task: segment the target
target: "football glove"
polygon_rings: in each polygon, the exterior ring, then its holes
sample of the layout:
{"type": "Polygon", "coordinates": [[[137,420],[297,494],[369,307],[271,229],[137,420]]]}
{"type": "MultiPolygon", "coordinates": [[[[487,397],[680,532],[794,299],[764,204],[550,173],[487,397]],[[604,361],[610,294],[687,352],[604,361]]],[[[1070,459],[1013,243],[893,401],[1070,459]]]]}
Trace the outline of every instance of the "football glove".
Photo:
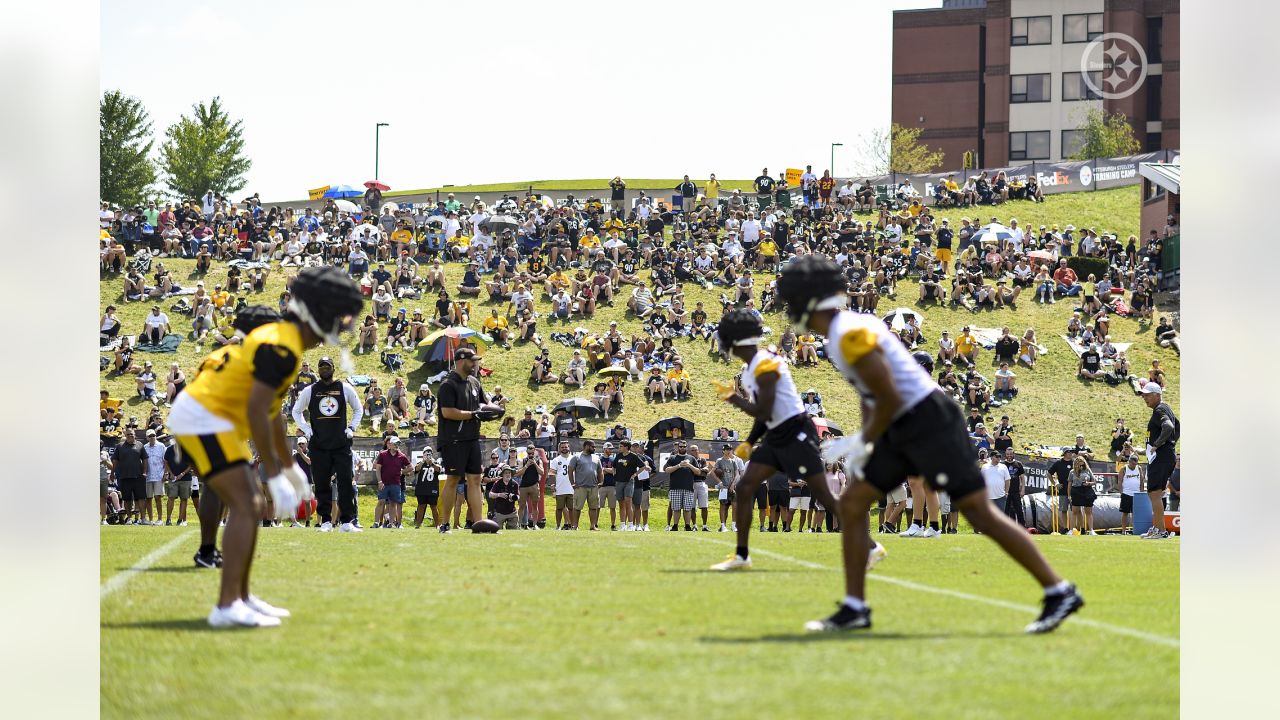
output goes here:
{"type": "Polygon", "coordinates": [[[476,420],[487,421],[499,419],[505,415],[505,409],[499,405],[491,403],[483,404],[473,412],[476,420]]]}
{"type": "Polygon", "coordinates": [[[300,502],[305,503],[311,501],[312,493],[311,487],[303,470],[295,461],[281,471],[282,473],[292,486],[300,502]]]}
{"type": "Polygon", "coordinates": [[[752,445],[749,443],[744,441],[739,443],[734,450],[734,454],[739,458],[745,461],[749,461],[752,449],[752,445]]]}
{"type": "Polygon", "coordinates": [[[344,430],[346,439],[352,439],[354,435],[354,430],[349,427],[344,430]]]}
{"type": "Polygon", "coordinates": [[[844,464],[845,471],[859,478],[863,477],[863,468],[870,454],[869,444],[864,441],[861,431],[852,435],[833,439],[824,444],[822,448],[822,454],[824,461],[832,463],[840,462],[844,464]]]}
{"type": "Polygon", "coordinates": [[[268,479],[267,487],[272,499],[274,516],[276,519],[283,520],[289,519],[295,512],[300,502],[291,482],[285,476],[283,472],[268,479]]]}
{"type": "Polygon", "coordinates": [[[732,383],[726,383],[712,378],[711,382],[721,400],[729,400],[736,392],[736,390],[732,383]]]}

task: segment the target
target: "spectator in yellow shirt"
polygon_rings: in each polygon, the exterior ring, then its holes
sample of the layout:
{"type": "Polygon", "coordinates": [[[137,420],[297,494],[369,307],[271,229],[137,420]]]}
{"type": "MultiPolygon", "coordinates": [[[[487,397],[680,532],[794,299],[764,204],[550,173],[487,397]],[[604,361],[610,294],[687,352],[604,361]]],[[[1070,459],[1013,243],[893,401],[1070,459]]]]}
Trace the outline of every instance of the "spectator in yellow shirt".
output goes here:
{"type": "Polygon", "coordinates": [[[215,284],[214,291],[210,294],[210,298],[216,308],[220,309],[230,300],[231,294],[224,290],[222,284],[215,284]]]}
{"type": "Polygon", "coordinates": [[[559,289],[568,289],[570,286],[570,279],[565,274],[561,268],[557,268],[547,279],[545,283],[545,289],[548,296],[554,296],[559,289]]]}
{"type": "Polygon", "coordinates": [[[403,221],[398,228],[391,233],[390,240],[392,244],[391,253],[392,257],[399,257],[401,250],[407,249],[413,240],[413,232],[403,221]]]}
{"type": "Polygon", "coordinates": [[[776,265],[778,253],[778,249],[777,245],[771,237],[767,237],[759,243],[757,250],[757,257],[758,267],[762,269],[767,268],[771,268],[776,265]]]}
{"type": "Polygon", "coordinates": [[[491,315],[482,322],[484,331],[505,348],[510,348],[509,334],[508,329],[508,321],[506,317],[500,315],[498,309],[491,309],[491,315]]]}
{"type": "Polygon", "coordinates": [[[673,366],[666,374],[666,382],[667,388],[676,400],[688,399],[690,391],[690,380],[680,361],[676,361],[673,366]]]}
{"type": "Polygon", "coordinates": [[[963,327],[960,335],[956,339],[956,350],[958,358],[966,363],[971,367],[976,366],[979,344],[976,338],[971,332],[969,326],[963,327]]]}

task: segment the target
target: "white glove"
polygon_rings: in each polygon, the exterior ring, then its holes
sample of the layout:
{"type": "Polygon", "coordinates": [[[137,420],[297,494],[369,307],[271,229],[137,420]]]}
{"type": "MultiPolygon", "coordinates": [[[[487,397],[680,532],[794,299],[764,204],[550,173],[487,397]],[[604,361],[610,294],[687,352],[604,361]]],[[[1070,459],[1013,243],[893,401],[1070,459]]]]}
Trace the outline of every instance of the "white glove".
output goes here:
{"type": "Polygon", "coordinates": [[[826,462],[843,462],[845,471],[859,478],[863,477],[862,470],[870,454],[869,446],[864,440],[860,431],[852,435],[833,439],[824,444],[822,448],[822,456],[826,462]]]}
{"type": "Polygon", "coordinates": [[[300,501],[291,483],[282,472],[268,479],[267,486],[272,499],[275,518],[281,520],[289,519],[294,516],[300,501]]]}
{"type": "Polygon", "coordinates": [[[312,492],[311,487],[303,470],[295,461],[282,470],[282,474],[289,481],[298,497],[299,502],[309,502],[312,497],[312,492]]]}
{"type": "Polygon", "coordinates": [[[354,435],[354,431],[349,427],[345,429],[345,437],[348,439],[352,439],[354,435]]]}
{"type": "Polygon", "coordinates": [[[1156,453],[1156,448],[1149,444],[1145,445],[1146,455],[1149,461],[1155,457],[1156,453]]]}

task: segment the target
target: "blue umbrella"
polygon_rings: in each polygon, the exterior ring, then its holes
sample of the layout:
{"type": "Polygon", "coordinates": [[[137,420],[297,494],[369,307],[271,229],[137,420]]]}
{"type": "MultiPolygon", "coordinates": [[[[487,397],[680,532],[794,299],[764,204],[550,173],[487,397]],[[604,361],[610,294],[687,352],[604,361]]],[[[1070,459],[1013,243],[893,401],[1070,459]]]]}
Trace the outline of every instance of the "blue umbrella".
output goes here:
{"type": "Polygon", "coordinates": [[[1013,238],[1013,233],[1011,229],[999,223],[991,223],[982,227],[972,236],[971,240],[974,244],[989,243],[993,244],[1003,240],[1007,240],[1013,238]]]}
{"type": "Polygon", "coordinates": [[[339,185],[332,187],[324,193],[324,198],[340,198],[359,197],[364,195],[364,191],[352,187],[348,185],[339,185]]]}

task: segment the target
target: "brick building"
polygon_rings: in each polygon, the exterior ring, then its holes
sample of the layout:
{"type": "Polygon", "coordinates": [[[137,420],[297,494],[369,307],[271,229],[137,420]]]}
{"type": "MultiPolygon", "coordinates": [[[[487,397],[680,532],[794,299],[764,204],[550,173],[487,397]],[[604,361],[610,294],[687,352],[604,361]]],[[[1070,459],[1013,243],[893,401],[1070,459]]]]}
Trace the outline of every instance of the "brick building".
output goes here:
{"type": "Polygon", "coordinates": [[[995,167],[1028,160],[1058,161],[1072,154],[1080,141],[1075,129],[1087,108],[1100,108],[1109,113],[1120,111],[1128,117],[1144,151],[1179,148],[1179,0],[944,0],[942,8],[894,12],[892,121],[905,126],[925,128],[920,141],[945,152],[944,168],[959,168],[965,151],[974,151],[978,167],[995,167]],[[1114,32],[1132,38],[1137,48],[1123,38],[1109,40],[1100,36],[1114,32]],[[1146,74],[1135,60],[1146,57],[1146,74]]]}

